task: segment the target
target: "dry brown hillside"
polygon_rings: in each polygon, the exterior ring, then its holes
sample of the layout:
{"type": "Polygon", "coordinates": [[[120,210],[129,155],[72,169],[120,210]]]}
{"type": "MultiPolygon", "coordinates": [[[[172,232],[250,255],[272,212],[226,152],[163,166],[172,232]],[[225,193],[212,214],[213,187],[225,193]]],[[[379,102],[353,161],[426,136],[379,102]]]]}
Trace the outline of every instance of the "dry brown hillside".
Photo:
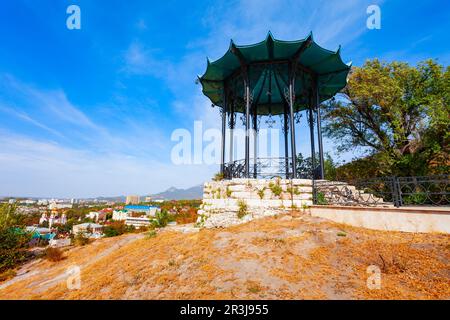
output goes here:
{"type": "Polygon", "coordinates": [[[187,233],[167,229],[151,239],[138,234],[99,240],[87,246],[70,249],[65,253],[66,259],[56,262],[38,260],[22,268],[16,278],[0,284],[0,299],[223,299],[365,299],[370,298],[393,299],[450,299],[450,236],[437,234],[414,234],[373,231],[334,224],[304,215],[286,216],[267,218],[230,228],[187,233]],[[378,290],[368,290],[366,283],[368,265],[378,265],[382,270],[382,288],[378,290]],[[81,288],[77,290],[67,290],[65,269],[77,264],[81,269],[81,288]]]}

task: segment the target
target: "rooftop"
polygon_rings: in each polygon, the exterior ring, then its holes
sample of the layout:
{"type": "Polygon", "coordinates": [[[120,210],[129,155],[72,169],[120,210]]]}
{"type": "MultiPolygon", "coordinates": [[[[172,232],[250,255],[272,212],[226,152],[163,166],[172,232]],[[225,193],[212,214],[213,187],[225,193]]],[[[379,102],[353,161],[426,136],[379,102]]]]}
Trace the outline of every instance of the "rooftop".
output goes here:
{"type": "Polygon", "coordinates": [[[124,209],[131,210],[146,210],[157,209],[159,208],[155,206],[139,205],[128,205],[124,207],[124,209]]]}

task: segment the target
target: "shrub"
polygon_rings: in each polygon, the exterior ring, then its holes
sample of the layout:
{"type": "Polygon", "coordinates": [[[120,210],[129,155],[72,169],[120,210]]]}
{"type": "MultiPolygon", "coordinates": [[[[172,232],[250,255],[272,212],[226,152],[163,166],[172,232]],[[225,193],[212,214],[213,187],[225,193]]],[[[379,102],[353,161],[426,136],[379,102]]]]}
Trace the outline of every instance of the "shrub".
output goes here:
{"type": "Polygon", "coordinates": [[[318,192],[316,195],[316,201],[318,205],[324,205],[328,204],[328,202],[325,197],[325,194],[321,192],[318,192]]]}
{"type": "Polygon", "coordinates": [[[49,247],[45,250],[44,255],[44,257],[48,260],[52,262],[56,262],[60,261],[64,259],[63,251],[57,248],[49,247]]]}
{"type": "Polygon", "coordinates": [[[214,177],[213,176],[213,181],[221,181],[225,178],[224,177],[223,173],[216,173],[214,177]]]}
{"type": "Polygon", "coordinates": [[[81,232],[74,236],[74,241],[73,241],[75,246],[83,246],[89,243],[89,238],[83,233],[81,232]]]}
{"type": "Polygon", "coordinates": [[[152,225],[156,228],[161,228],[166,227],[169,221],[169,216],[167,211],[166,210],[162,210],[158,212],[157,212],[155,216],[155,218],[152,222],[152,225]]]}
{"type": "Polygon", "coordinates": [[[202,228],[203,227],[205,222],[207,218],[205,215],[201,215],[199,216],[200,220],[199,218],[200,221],[197,220],[196,224],[195,222],[195,227],[200,228],[202,228]]]}
{"type": "Polygon", "coordinates": [[[31,238],[30,234],[25,232],[22,228],[23,224],[24,215],[17,213],[17,206],[14,204],[2,204],[0,207],[0,274],[11,268],[13,268],[18,264],[27,260],[30,255],[26,249],[31,238]]]}
{"type": "Polygon", "coordinates": [[[369,251],[371,255],[371,260],[370,264],[374,264],[380,266],[382,272],[388,274],[396,274],[405,272],[409,267],[414,262],[412,256],[416,254],[416,250],[411,247],[413,242],[407,243],[382,243],[375,241],[370,243],[369,251]]]}
{"type": "Polygon", "coordinates": [[[126,226],[124,222],[122,221],[115,221],[104,228],[103,232],[106,238],[107,237],[113,237],[121,235],[125,233],[134,231],[134,227],[132,226],[126,226]]]}
{"type": "Polygon", "coordinates": [[[250,293],[256,294],[260,292],[261,292],[262,288],[261,287],[258,283],[253,282],[249,282],[247,285],[247,291],[250,293]]]}
{"type": "Polygon", "coordinates": [[[0,249],[0,272],[3,272],[7,270],[15,267],[19,264],[26,261],[28,257],[26,250],[20,249],[0,249]]]}
{"type": "Polygon", "coordinates": [[[228,198],[230,198],[232,194],[232,192],[228,186],[227,186],[226,190],[226,194],[228,198]]]}
{"type": "Polygon", "coordinates": [[[150,230],[150,231],[146,233],[145,237],[146,239],[150,239],[156,237],[157,233],[155,230],[150,230]]]}
{"type": "Polygon", "coordinates": [[[425,193],[417,193],[404,197],[403,198],[403,203],[409,205],[414,205],[425,204],[427,201],[427,194],[425,193]]]}
{"type": "Polygon", "coordinates": [[[239,210],[238,211],[237,216],[240,220],[241,219],[248,214],[248,207],[245,201],[241,200],[239,200],[238,203],[239,210]]]}
{"type": "Polygon", "coordinates": [[[1,273],[0,274],[0,282],[3,282],[12,278],[16,276],[16,272],[14,270],[10,269],[9,269],[1,273]]]}
{"type": "Polygon", "coordinates": [[[282,188],[281,188],[279,180],[278,179],[276,183],[271,182],[269,185],[269,187],[271,191],[274,195],[278,197],[280,196],[282,192],[282,188]]]}
{"type": "Polygon", "coordinates": [[[265,187],[262,187],[264,188],[258,190],[257,193],[261,200],[264,198],[265,191],[265,187]]]}
{"type": "Polygon", "coordinates": [[[198,215],[197,216],[198,209],[190,207],[186,212],[177,214],[173,217],[177,224],[183,224],[194,223],[197,221],[198,215]]]}

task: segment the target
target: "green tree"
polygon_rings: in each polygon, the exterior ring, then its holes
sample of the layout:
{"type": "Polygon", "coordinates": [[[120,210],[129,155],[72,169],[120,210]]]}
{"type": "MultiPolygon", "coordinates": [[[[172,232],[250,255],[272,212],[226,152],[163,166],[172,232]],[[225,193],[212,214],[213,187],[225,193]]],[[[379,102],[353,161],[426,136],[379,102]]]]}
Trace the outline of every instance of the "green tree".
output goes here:
{"type": "Polygon", "coordinates": [[[153,227],[157,228],[161,228],[166,227],[170,219],[168,212],[166,210],[162,209],[162,210],[156,212],[155,219],[152,220],[152,223],[153,227]]]}
{"type": "Polygon", "coordinates": [[[450,96],[450,68],[445,69],[433,60],[427,60],[414,67],[402,62],[383,63],[376,59],[367,62],[361,67],[353,68],[346,87],[336,100],[327,103],[324,107],[324,133],[338,144],[338,151],[349,151],[359,147],[368,156],[376,156],[379,174],[414,175],[449,172],[449,159],[450,118],[449,108],[450,96]]]}
{"type": "Polygon", "coordinates": [[[17,205],[16,203],[12,204],[9,204],[5,203],[0,205],[0,230],[4,230],[13,227],[23,226],[24,216],[24,215],[21,214],[17,212],[17,205]]]}
{"type": "MultiPolygon", "coordinates": [[[[297,162],[296,160],[297,168],[297,174],[299,178],[304,179],[311,179],[313,170],[312,169],[312,158],[310,157],[305,158],[300,152],[297,156],[297,162]]],[[[337,180],[337,167],[338,165],[333,159],[329,153],[324,153],[324,178],[328,180],[337,180]]],[[[319,155],[317,152],[315,159],[316,168],[319,165],[319,155]]]]}
{"type": "Polygon", "coordinates": [[[23,230],[23,220],[24,216],[17,212],[17,208],[16,204],[2,204],[0,207],[0,273],[6,270],[14,267],[19,263],[27,259],[27,254],[26,248],[31,236],[23,230]]]}

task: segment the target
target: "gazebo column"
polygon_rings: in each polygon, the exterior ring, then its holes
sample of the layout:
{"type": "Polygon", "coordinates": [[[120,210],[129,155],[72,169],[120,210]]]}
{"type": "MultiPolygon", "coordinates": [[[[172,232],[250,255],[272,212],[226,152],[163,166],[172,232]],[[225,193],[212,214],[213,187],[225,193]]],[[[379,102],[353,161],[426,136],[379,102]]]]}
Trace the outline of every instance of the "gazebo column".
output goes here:
{"type": "MultiPolygon", "coordinates": [[[[235,124],[234,104],[233,100],[229,105],[229,112],[228,110],[229,116],[229,135],[230,133],[229,140],[230,140],[229,159],[230,164],[232,164],[234,160],[233,155],[234,148],[233,141],[233,131],[235,124]]],[[[232,178],[234,177],[229,177],[232,178]]]]}
{"type": "Polygon", "coordinates": [[[246,127],[245,144],[245,176],[250,179],[250,141],[249,137],[250,131],[250,93],[249,82],[247,78],[245,82],[246,110],[246,119],[245,123],[246,127]]]}
{"type": "Polygon", "coordinates": [[[224,97],[222,111],[222,126],[221,147],[221,169],[220,173],[223,175],[225,171],[225,156],[226,130],[226,126],[227,108],[228,110],[227,103],[226,90],[224,90],[224,97]]]}
{"type": "Polygon", "coordinates": [[[289,179],[289,159],[288,140],[288,109],[286,105],[287,104],[285,104],[283,116],[284,118],[283,128],[284,140],[284,145],[285,153],[284,151],[285,157],[286,175],[286,179],[289,179]]]}
{"type": "Polygon", "coordinates": [[[294,78],[292,70],[291,73],[289,84],[289,97],[290,121],[291,143],[292,166],[292,178],[297,178],[296,157],[296,151],[295,134],[294,113],[294,97],[293,86],[294,78]]]}
{"type": "Polygon", "coordinates": [[[254,142],[254,148],[253,152],[254,156],[254,162],[253,166],[254,166],[253,178],[256,179],[257,177],[257,134],[258,130],[257,117],[256,105],[253,107],[255,108],[253,118],[253,124],[254,142]]]}
{"type": "Polygon", "coordinates": [[[309,117],[310,137],[311,154],[312,166],[312,178],[315,179],[315,152],[314,130],[314,120],[313,109],[314,99],[315,98],[311,97],[309,110],[309,117]]]}
{"type": "Polygon", "coordinates": [[[319,159],[320,166],[319,171],[319,177],[320,179],[324,179],[324,165],[323,144],[322,139],[321,122],[320,105],[319,90],[318,79],[319,78],[315,77],[314,86],[314,109],[316,110],[317,116],[317,133],[318,137],[319,159]]]}

